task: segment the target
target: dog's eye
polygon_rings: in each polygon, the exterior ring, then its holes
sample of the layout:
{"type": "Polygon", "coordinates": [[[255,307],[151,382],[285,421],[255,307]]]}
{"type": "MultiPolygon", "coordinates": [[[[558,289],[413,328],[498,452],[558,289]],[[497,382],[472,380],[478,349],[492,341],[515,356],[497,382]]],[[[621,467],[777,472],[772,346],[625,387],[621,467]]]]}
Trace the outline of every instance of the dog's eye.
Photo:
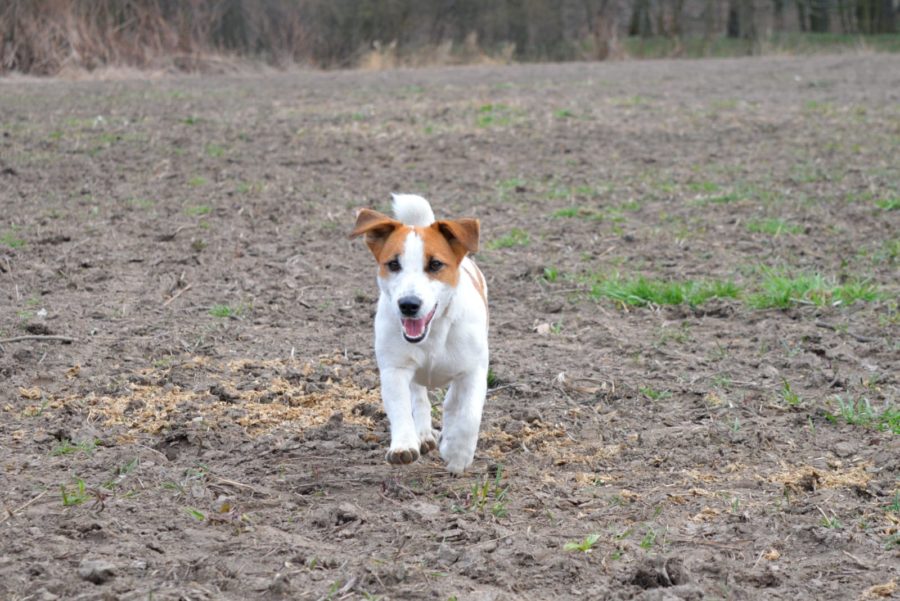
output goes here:
{"type": "Polygon", "coordinates": [[[402,269],[398,259],[393,259],[386,263],[388,270],[392,272],[398,272],[402,269]]]}
{"type": "Polygon", "coordinates": [[[436,259],[431,259],[428,264],[428,271],[432,273],[436,273],[444,267],[444,263],[436,259]]]}

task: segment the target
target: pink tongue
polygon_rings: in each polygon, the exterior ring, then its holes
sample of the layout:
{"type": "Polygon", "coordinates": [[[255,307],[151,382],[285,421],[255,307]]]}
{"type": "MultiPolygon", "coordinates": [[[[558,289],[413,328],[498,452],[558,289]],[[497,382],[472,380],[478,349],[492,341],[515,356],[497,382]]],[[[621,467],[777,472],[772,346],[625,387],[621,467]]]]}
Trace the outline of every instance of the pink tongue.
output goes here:
{"type": "Polygon", "coordinates": [[[402,319],[402,322],[406,335],[411,338],[417,338],[421,336],[425,330],[427,318],[423,318],[421,319],[402,319]]]}

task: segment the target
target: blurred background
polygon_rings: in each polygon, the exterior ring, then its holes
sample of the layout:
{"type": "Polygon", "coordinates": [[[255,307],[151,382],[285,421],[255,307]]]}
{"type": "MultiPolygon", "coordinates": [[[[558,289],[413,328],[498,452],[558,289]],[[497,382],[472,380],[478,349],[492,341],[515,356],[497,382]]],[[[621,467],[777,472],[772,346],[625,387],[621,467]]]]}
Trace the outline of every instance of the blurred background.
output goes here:
{"type": "Polygon", "coordinates": [[[185,71],[230,69],[245,61],[281,66],[295,65],[318,68],[377,68],[486,62],[591,60],[652,57],[728,56],[773,53],[804,53],[848,47],[887,51],[900,51],[898,31],[899,0],[0,0],[0,73],[18,72],[51,76],[67,69],[91,71],[103,67],[130,67],[185,71]]]}

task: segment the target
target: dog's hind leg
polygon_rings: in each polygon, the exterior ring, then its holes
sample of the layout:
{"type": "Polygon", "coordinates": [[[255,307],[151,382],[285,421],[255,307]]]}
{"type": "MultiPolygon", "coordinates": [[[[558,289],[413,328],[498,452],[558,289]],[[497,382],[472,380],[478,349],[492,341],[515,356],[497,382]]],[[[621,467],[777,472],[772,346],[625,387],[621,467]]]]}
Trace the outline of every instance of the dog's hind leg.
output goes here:
{"type": "Polygon", "coordinates": [[[472,463],[477,443],[487,387],[487,368],[472,371],[451,383],[444,401],[443,424],[440,446],[440,453],[447,465],[447,470],[456,475],[461,475],[472,463]]]}
{"type": "Polygon", "coordinates": [[[418,437],[420,454],[424,455],[438,447],[437,444],[434,431],[432,427],[431,405],[428,399],[427,391],[426,387],[413,382],[410,386],[410,393],[412,404],[413,416],[418,437]]]}

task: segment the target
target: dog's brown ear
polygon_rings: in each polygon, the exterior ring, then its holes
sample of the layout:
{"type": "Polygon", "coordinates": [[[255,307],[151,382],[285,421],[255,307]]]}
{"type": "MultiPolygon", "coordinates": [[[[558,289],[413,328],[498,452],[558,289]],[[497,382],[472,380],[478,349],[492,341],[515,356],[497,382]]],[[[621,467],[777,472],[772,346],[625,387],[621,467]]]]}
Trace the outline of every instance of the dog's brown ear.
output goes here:
{"type": "Polygon", "coordinates": [[[365,241],[377,260],[386,241],[396,228],[401,226],[401,223],[379,212],[365,208],[357,210],[357,220],[353,231],[349,234],[349,238],[354,238],[365,234],[365,241]]]}
{"type": "Polygon", "coordinates": [[[432,227],[436,227],[441,234],[446,238],[459,262],[463,260],[467,254],[477,252],[479,245],[480,224],[479,220],[472,218],[464,218],[457,220],[439,221],[434,223],[432,227]]]}

